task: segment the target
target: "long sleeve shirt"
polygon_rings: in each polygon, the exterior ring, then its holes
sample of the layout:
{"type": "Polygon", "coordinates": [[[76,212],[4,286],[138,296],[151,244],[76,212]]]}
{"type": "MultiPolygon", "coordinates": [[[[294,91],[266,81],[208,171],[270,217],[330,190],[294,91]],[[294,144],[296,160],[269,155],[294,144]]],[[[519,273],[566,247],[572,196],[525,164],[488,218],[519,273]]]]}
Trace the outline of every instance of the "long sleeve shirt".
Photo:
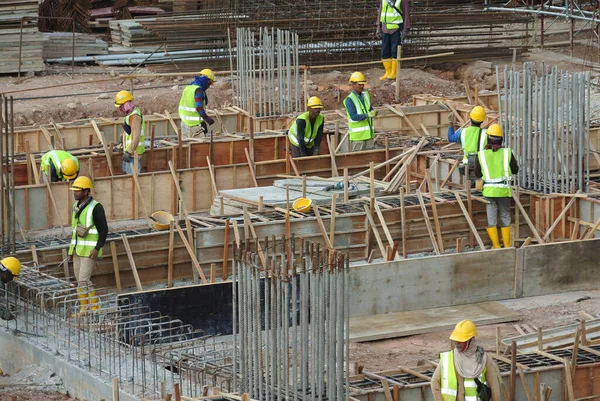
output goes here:
{"type": "MultiPolygon", "coordinates": [[[[511,158],[510,165],[511,171],[513,174],[517,174],[519,170],[518,163],[514,155],[514,152],[511,152],[511,158]]],[[[477,156],[475,159],[474,173],[477,178],[481,178],[483,175],[480,163],[479,164],[479,159],[477,156]]]]}
{"type": "MultiPolygon", "coordinates": [[[[296,119],[297,133],[297,140],[302,156],[306,156],[306,147],[305,143],[304,136],[306,125],[305,119],[296,119]]],[[[324,124],[321,124],[318,129],[314,141],[314,154],[318,155],[323,134],[323,128],[324,124]]],[[[316,119],[312,128],[314,131],[314,124],[316,123],[316,119]]]]}
{"type": "MultiPolygon", "coordinates": [[[[347,98],[345,102],[345,105],[349,115],[350,115],[351,119],[355,121],[360,121],[364,120],[368,118],[368,114],[362,113],[357,113],[357,111],[351,99],[347,98]]],[[[361,94],[357,94],[360,100],[364,107],[363,91],[361,94]]],[[[373,110],[372,105],[369,110],[367,111],[369,111],[373,110]]]]}
{"type": "Polygon", "coordinates": [[[448,140],[449,142],[460,143],[461,139],[461,132],[462,128],[457,129],[455,132],[453,124],[452,126],[452,124],[448,126],[448,140]]]}
{"type": "MultiPolygon", "coordinates": [[[[92,216],[94,224],[98,232],[98,240],[95,249],[99,251],[105,245],[108,233],[108,227],[104,209],[101,203],[97,203],[92,212],[92,216]]],[[[81,205],[81,201],[78,202],[78,206],[81,205]]],[[[85,201],[88,202],[92,200],[90,199],[85,201]]]]}
{"type": "MultiPolygon", "coordinates": [[[[406,35],[411,26],[410,20],[409,7],[409,0],[402,0],[401,4],[401,8],[403,20],[402,29],[403,27],[402,34],[406,35]]],[[[382,2],[380,1],[378,10],[377,17],[376,25],[378,29],[381,28],[383,32],[389,34],[393,33],[398,29],[388,29],[384,26],[382,27],[380,19],[381,14],[382,10],[382,2]]]]}

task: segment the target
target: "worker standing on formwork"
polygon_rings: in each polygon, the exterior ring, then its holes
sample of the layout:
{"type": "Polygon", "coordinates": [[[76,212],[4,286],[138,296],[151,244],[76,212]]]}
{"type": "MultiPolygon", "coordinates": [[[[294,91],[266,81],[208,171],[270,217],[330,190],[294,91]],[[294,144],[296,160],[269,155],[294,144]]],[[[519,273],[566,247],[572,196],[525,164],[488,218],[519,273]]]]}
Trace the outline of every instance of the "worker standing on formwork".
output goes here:
{"type": "Polygon", "coordinates": [[[133,96],[129,91],[123,90],[117,93],[115,100],[115,107],[119,108],[120,113],[126,114],[123,125],[123,144],[122,167],[124,173],[131,175],[134,169],[134,155],[136,152],[139,156],[138,161],[137,172],[141,174],[141,156],[145,151],[145,132],[143,115],[139,107],[136,107],[133,101],[133,96]]]}
{"type": "Polygon", "coordinates": [[[372,108],[370,96],[369,92],[363,89],[367,82],[363,73],[357,71],[352,74],[349,79],[352,89],[350,93],[344,100],[344,106],[347,112],[348,124],[348,134],[352,152],[366,150],[374,148],[374,124],[373,120],[378,113],[372,108]]]}
{"type": "Polygon", "coordinates": [[[208,102],[207,89],[214,84],[215,78],[213,71],[209,69],[203,69],[194,79],[192,83],[184,88],[179,105],[179,114],[181,121],[181,132],[183,137],[190,138],[200,138],[205,137],[208,132],[208,125],[214,124],[214,120],[206,113],[206,109],[208,102]]]}
{"type": "Polygon", "coordinates": [[[324,107],[321,101],[318,97],[314,96],[308,99],[307,106],[308,110],[297,117],[291,126],[288,132],[288,137],[290,144],[291,152],[294,157],[298,157],[319,155],[321,142],[323,135],[324,117],[321,113],[321,109],[324,107]]]}
{"type": "Polygon", "coordinates": [[[431,388],[435,401],[500,401],[500,374],[494,361],[474,339],[478,334],[475,324],[469,320],[463,320],[457,324],[450,337],[453,343],[453,350],[440,353],[440,361],[431,379],[431,388]]]}
{"type": "MultiPolygon", "coordinates": [[[[15,278],[18,278],[19,274],[21,270],[21,263],[17,258],[13,257],[4,257],[0,262],[0,280],[3,286],[10,282],[15,278]]],[[[15,318],[8,308],[8,296],[6,299],[6,306],[0,305],[0,318],[4,320],[11,320],[15,318]]]]}
{"type": "Polygon", "coordinates": [[[98,310],[96,291],[92,289],[91,276],[97,262],[97,258],[102,256],[102,248],[105,244],[108,232],[108,227],[103,206],[91,197],[92,181],[84,175],[74,181],[70,189],[74,192],[74,201],[72,212],[72,237],[68,253],[69,259],[73,264],[75,277],[78,283],[78,295],[80,307],[79,316],[87,313],[89,303],[92,310],[98,310]]]}
{"type": "Polygon", "coordinates": [[[61,150],[51,150],[42,156],[40,165],[42,176],[44,182],[58,182],[69,181],[77,178],[79,171],[79,163],[76,157],[65,151],[61,150]]]}
{"type": "Polygon", "coordinates": [[[475,176],[483,178],[483,195],[489,203],[486,206],[488,225],[486,229],[492,242],[492,248],[500,248],[497,226],[499,216],[503,243],[505,248],[510,247],[511,241],[511,217],[510,202],[512,195],[511,184],[512,175],[518,173],[518,163],[511,149],[502,147],[503,133],[501,126],[493,123],[487,130],[488,142],[485,150],[480,151],[475,161],[475,176]]]}
{"type": "Polygon", "coordinates": [[[381,56],[385,71],[385,73],[379,80],[396,79],[397,67],[397,50],[401,42],[402,37],[406,36],[410,27],[409,8],[409,0],[381,0],[376,27],[376,37],[382,40],[382,45],[381,56]]]}
{"type": "Polygon", "coordinates": [[[463,156],[462,163],[459,167],[460,173],[465,176],[465,180],[475,181],[475,177],[473,173],[473,168],[476,157],[478,151],[484,150],[487,143],[487,136],[485,133],[486,129],[481,130],[481,124],[485,121],[487,116],[483,107],[479,106],[475,106],[470,112],[471,126],[464,128],[460,128],[454,131],[454,114],[450,113],[448,117],[449,122],[448,133],[448,142],[460,143],[463,150],[463,156]]]}

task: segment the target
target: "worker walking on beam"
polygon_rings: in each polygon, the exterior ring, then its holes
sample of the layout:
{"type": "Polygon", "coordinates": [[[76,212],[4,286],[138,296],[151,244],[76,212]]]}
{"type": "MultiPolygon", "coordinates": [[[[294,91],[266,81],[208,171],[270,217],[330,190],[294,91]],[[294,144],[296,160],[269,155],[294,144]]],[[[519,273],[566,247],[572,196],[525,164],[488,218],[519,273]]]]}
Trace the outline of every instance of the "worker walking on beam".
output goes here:
{"type": "Polygon", "coordinates": [[[42,176],[44,182],[58,182],[69,181],[77,178],[79,171],[79,163],[77,158],[66,151],[60,150],[51,150],[42,156],[40,165],[42,176]]]}
{"type": "MultiPolygon", "coordinates": [[[[17,258],[13,257],[4,257],[0,262],[0,281],[6,290],[6,284],[10,282],[14,279],[18,277],[21,270],[21,263],[17,258]]],[[[13,320],[15,317],[11,312],[8,306],[8,297],[6,297],[6,306],[0,304],[0,318],[4,320],[13,320]]]]}
{"type": "Polygon", "coordinates": [[[366,150],[374,148],[374,124],[373,119],[377,116],[377,111],[372,108],[370,95],[368,91],[364,90],[364,87],[367,82],[363,73],[357,71],[352,74],[349,79],[352,89],[350,93],[344,100],[344,106],[347,112],[348,124],[348,133],[352,152],[366,150]]]}
{"type": "Polygon", "coordinates": [[[499,217],[503,243],[505,248],[511,246],[511,216],[510,203],[512,196],[511,184],[512,175],[518,173],[518,163],[511,149],[502,147],[503,133],[501,126],[493,123],[486,131],[488,138],[485,150],[480,151],[475,161],[475,176],[484,180],[482,193],[488,202],[486,206],[488,225],[486,229],[492,242],[492,248],[500,248],[497,226],[499,217]]]}
{"type": "Polygon", "coordinates": [[[395,80],[397,72],[397,50],[401,43],[402,37],[406,36],[410,27],[409,8],[409,0],[381,0],[378,13],[378,18],[376,24],[376,37],[382,40],[381,55],[385,73],[379,80],[387,80],[385,79],[395,80]]]}
{"type": "Polygon", "coordinates": [[[440,354],[440,361],[431,379],[431,388],[435,401],[500,401],[500,375],[496,364],[478,343],[475,338],[479,334],[475,325],[471,320],[463,320],[457,324],[450,337],[453,343],[453,349],[440,354]]]}
{"type": "Polygon", "coordinates": [[[308,110],[297,117],[291,126],[288,132],[288,138],[290,143],[290,147],[293,157],[298,157],[319,155],[321,142],[323,135],[324,117],[321,113],[321,109],[324,107],[321,101],[318,97],[314,96],[308,100],[307,105],[308,110]]]}
{"type": "Polygon", "coordinates": [[[470,179],[473,183],[475,179],[473,168],[477,153],[485,148],[487,141],[486,129],[481,130],[481,124],[485,121],[487,116],[483,106],[475,106],[470,113],[471,126],[464,128],[460,128],[454,131],[454,114],[450,113],[448,117],[449,122],[448,133],[448,142],[460,143],[463,150],[463,157],[462,162],[459,168],[460,173],[465,177],[465,181],[470,179]]]}
{"type": "Polygon", "coordinates": [[[138,160],[137,172],[141,174],[141,157],[145,150],[145,127],[143,115],[139,107],[136,107],[133,101],[133,96],[129,91],[123,90],[117,93],[115,100],[115,107],[119,108],[119,111],[125,115],[123,126],[122,143],[123,143],[122,168],[124,173],[129,175],[133,174],[136,153],[139,155],[138,160]]]}
{"type": "Polygon", "coordinates": [[[200,137],[205,137],[208,132],[208,125],[214,125],[214,120],[206,113],[206,109],[208,102],[207,89],[215,83],[215,77],[213,71],[209,69],[203,69],[194,79],[191,84],[185,87],[182,94],[179,105],[179,114],[181,121],[181,130],[182,136],[188,138],[200,137]]]}
{"type": "Polygon", "coordinates": [[[98,299],[96,295],[96,291],[92,289],[91,276],[97,262],[97,258],[102,256],[102,248],[105,244],[108,232],[108,227],[103,206],[92,197],[91,192],[93,187],[90,179],[84,175],[74,181],[70,189],[74,192],[75,202],[72,209],[72,237],[68,253],[69,259],[73,264],[75,277],[78,283],[78,295],[80,307],[79,315],[84,315],[88,310],[97,310],[98,299]]]}

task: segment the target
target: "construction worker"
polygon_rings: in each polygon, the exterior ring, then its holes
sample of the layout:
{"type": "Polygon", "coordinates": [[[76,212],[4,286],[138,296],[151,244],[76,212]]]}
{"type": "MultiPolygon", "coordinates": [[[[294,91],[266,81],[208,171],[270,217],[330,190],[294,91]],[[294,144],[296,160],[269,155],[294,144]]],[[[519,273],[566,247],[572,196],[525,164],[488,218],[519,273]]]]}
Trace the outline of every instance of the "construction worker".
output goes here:
{"type": "Polygon", "coordinates": [[[470,112],[471,126],[464,128],[460,128],[454,131],[454,114],[450,113],[448,117],[449,122],[448,133],[448,142],[462,143],[463,155],[462,163],[459,167],[459,172],[469,180],[474,181],[473,168],[477,152],[484,149],[487,143],[487,137],[485,134],[485,129],[482,130],[480,126],[485,121],[487,116],[483,107],[479,106],[475,106],[470,112]]]}
{"type": "Polygon", "coordinates": [[[324,118],[320,111],[324,107],[321,101],[318,97],[314,96],[308,99],[307,105],[308,111],[298,116],[288,131],[288,137],[293,157],[298,157],[318,155],[320,150],[320,145],[323,134],[324,118]]]}
{"type": "MultiPolygon", "coordinates": [[[[21,269],[21,263],[17,258],[13,257],[4,257],[0,262],[0,280],[3,284],[3,286],[19,276],[21,269]]],[[[6,306],[0,305],[0,318],[4,320],[11,320],[15,318],[8,307],[8,298],[7,299],[6,306]]]]}
{"type": "Polygon", "coordinates": [[[409,8],[409,0],[381,0],[376,25],[376,37],[382,40],[382,45],[381,56],[385,71],[385,73],[379,80],[396,79],[397,65],[397,50],[399,45],[401,45],[401,38],[406,36],[410,27],[409,8]]]}
{"type": "Polygon", "coordinates": [[[86,314],[88,303],[92,304],[91,309],[96,311],[98,301],[95,290],[91,290],[91,277],[97,258],[102,256],[102,248],[106,241],[108,230],[106,218],[103,206],[91,197],[92,183],[89,177],[81,176],[74,181],[70,189],[74,192],[74,201],[72,213],[72,238],[68,253],[69,259],[73,264],[75,277],[78,283],[78,294],[80,306],[80,314],[86,314]]]}
{"type": "Polygon", "coordinates": [[[179,114],[181,121],[181,131],[183,136],[187,138],[198,137],[204,137],[208,132],[207,122],[210,125],[214,124],[214,120],[206,113],[206,109],[208,102],[207,89],[214,84],[215,78],[213,71],[209,69],[203,69],[194,79],[191,84],[185,87],[182,94],[179,105],[179,114]]]}
{"type": "Polygon", "coordinates": [[[377,111],[372,108],[370,96],[368,91],[364,90],[364,86],[367,82],[365,76],[359,71],[352,73],[349,80],[352,88],[350,94],[344,99],[344,105],[347,113],[349,138],[352,152],[371,149],[374,147],[374,127],[373,118],[377,115],[377,111]]]}
{"type": "Polygon", "coordinates": [[[488,137],[487,144],[484,150],[478,152],[474,168],[476,177],[482,177],[484,182],[482,193],[488,202],[486,206],[488,225],[486,229],[492,242],[492,248],[500,248],[497,226],[499,216],[503,243],[505,248],[511,246],[511,218],[510,203],[512,192],[510,183],[513,174],[518,173],[518,163],[511,149],[502,147],[503,133],[501,126],[493,123],[486,131],[488,137]]]}
{"type": "Polygon", "coordinates": [[[475,324],[469,320],[463,320],[457,324],[450,337],[453,343],[453,349],[440,354],[440,361],[431,379],[431,388],[435,401],[500,401],[500,375],[496,364],[492,359],[477,342],[475,338],[478,334],[475,324]]]}
{"type": "Polygon", "coordinates": [[[133,173],[135,161],[135,154],[139,154],[138,161],[137,172],[141,174],[141,156],[145,151],[145,138],[144,117],[139,107],[136,107],[133,101],[133,96],[129,91],[123,90],[117,93],[115,100],[115,107],[119,108],[119,111],[125,115],[123,126],[123,143],[122,166],[123,172],[130,175],[133,173]]]}
{"type": "Polygon", "coordinates": [[[79,171],[79,163],[77,158],[66,151],[60,150],[51,150],[42,156],[40,165],[42,174],[43,181],[47,183],[49,177],[50,182],[69,181],[77,178],[79,171]]]}

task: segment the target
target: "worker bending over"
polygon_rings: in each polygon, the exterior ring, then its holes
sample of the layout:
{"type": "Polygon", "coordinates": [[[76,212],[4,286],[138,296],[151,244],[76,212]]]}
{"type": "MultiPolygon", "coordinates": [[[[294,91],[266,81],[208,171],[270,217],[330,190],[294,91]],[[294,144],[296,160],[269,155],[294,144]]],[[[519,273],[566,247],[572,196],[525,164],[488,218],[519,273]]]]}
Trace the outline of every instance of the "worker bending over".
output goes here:
{"type": "Polygon", "coordinates": [[[488,141],[485,149],[479,152],[475,162],[475,176],[484,180],[482,193],[488,202],[486,206],[488,225],[486,229],[492,242],[492,248],[500,248],[497,226],[499,216],[503,243],[505,248],[511,246],[511,218],[510,201],[512,196],[511,183],[512,175],[518,173],[518,163],[511,149],[502,147],[503,133],[501,126],[493,123],[487,130],[488,141]]]}
{"type": "Polygon", "coordinates": [[[288,137],[293,157],[298,157],[319,155],[321,142],[323,135],[324,117],[321,113],[321,109],[324,107],[321,101],[318,97],[314,96],[308,100],[307,105],[308,110],[297,117],[288,131],[288,137]]]}
{"type": "Polygon", "coordinates": [[[364,90],[364,87],[367,82],[365,76],[359,71],[352,73],[349,80],[352,89],[348,96],[344,99],[344,106],[347,113],[349,138],[352,152],[371,149],[374,148],[374,127],[373,118],[377,115],[377,111],[372,108],[370,95],[368,91],[364,90]]]}
{"type": "Polygon", "coordinates": [[[44,182],[61,182],[75,179],[79,173],[79,163],[77,158],[66,151],[60,150],[51,150],[42,156],[40,165],[43,179],[44,182]]]}
{"type": "Polygon", "coordinates": [[[207,89],[214,83],[215,79],[213,71],[209,69],[203,69],[194,79],[191,84],[185,87],[182,94],[179,105],[179,114],[181,121],[181,128],[182,136],[187,138],[200,137],[205,137],[208,132],[208,125],[214,124],[214,120],[206,113],[206,109],[208,102],[207,89]]]}
{"type": "Polygon", "coordinates": [[[450,124],[448,128],[448,142],[460,143],[463,150],[463,156],[462,163],[459,167],[460,173],[465,176],[465,180],[475,181],[475,177],[473,173],[473,168],[477,152],[483,150],[487,143],[487,137],[485,133],[485,129],[482,130],[480,126],[485,121],[487,116],[483,107],[479,106],[475,106],[470,112],[471,126],[464,128],[460,128],[454,131],[454,114],[450,113],[448,117],[450,124]]]}
{"type": "Polygon", "coordinates": [[[138,161],[137,172],[141,174],[141,157],[145,150],[145,127],[143,115],[139,107],[136,107],[133,101],[133,96],[129,91],[123,90],[117,93],[115,100],[115,107],[119,108],[120,112],[126,115],[124,119],[123,128],[123,144],[122,167],[124,173],[131,175],[134,170],[135,158],[134,154],[139,154],[138,161]]]}
{"type": "Polygon", "coordinates": [[[406,36],[410,27],[409,8],[409,0],[381,0],[378,13],[378,17],[376,25],[376,37],[382,40],[381,51],[381,56],[385,71],[385,73],[379,80],[392,79],[396,79],[397,67],[397,50],[401,42],[402,37],[406,36]]]}
{"type": "MultiPolygon", "coordinates": [[[[10,282],[15,278],[18,278],[19,274],[21,270],[21,263],[17,258],[13,257],[4,257],[0,262],[0,280],[3,286],[10,282]]],[[[0,304],[0,318],[4,320],[11,320],[15,318],[8,308],[8,298],[6,298],[6,306],[0,304]]]]}
{"type": "Polygon", "coordinates": [[[89,302],[92,310],[96,310],[98,301],[95,290],[92,290],[91,276],[97,262],[97,258],[102,256],[102,248],[105,244],[108,232],[108,227],[103,206],[91,196],[92,181],[84,175],[74,181],[70,189],[74,192],[75,202],[72,209],[72,236],[70,246],[68,251],[69,259],[73,264],[75,277],[78,283],[78,293],[80,308],[80,315],[85,314],[89,302]]]}
{"type": "Polygon", "coordinates": [[[453,343],[453,349],[440,354],[440,361],[431,379],[431,388],[435,401],[500,401],[500,375],[496,364],[492,359],[477,342],[475,338],[478,334],[475,324],[469,320],[463,320],[457,324],[450,337],[453,343]]]}

